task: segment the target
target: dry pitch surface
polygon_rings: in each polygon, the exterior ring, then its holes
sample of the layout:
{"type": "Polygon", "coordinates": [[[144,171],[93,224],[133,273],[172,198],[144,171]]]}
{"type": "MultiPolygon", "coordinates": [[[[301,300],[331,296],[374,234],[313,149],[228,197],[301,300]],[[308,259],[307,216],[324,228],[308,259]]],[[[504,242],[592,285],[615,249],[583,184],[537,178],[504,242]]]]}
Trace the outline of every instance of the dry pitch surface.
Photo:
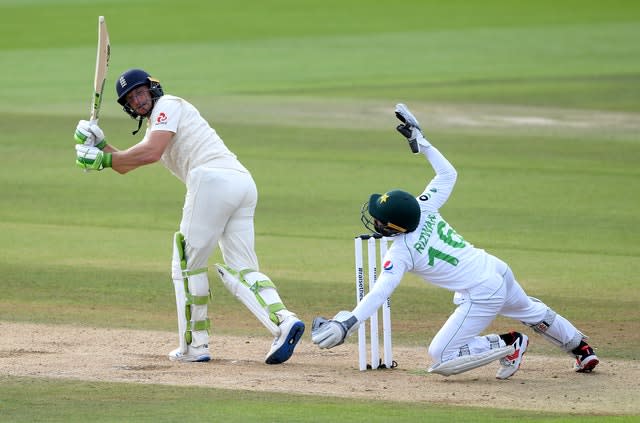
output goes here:
{"type": "MultiPolygon", "coordinates": [[[[270,392],[290,392],[299,394],[367,399],[515,409],[542,410],[553,412],[608,415],[640,413],[640,364],[636,361],[611,360],[603,356],[596,372],[589,374],[578,374],[573,371],[571,357],[527,354],[520,370],[513,378],[503,381],[494,379],[497,364],[448,378],[427,373],[426,348],[394,347],[394,359],[400,364],[397,369],[361,372],[357,368],[356,344],[349,343],[329,351],[316,349],[306,332],[291,361],[279,366],[267,366],[263,360],[271,340],[265,337],[212,336],[212,361],[205,363],[175,363],[168,360],[166,354],[175,347],[177,335],[172,332],[142,331],[0,322],[0,380],[7,376],[174,385],[182,385],[270,392]]],[[[534,335],[531,342],[545,342],[534,335]]]]}
{"type": "MultiPolygon", "coordinates": [[[[176,346],[176,334],[172,332],[140,331],[0,322],[0,378],[11,376],[193,386],[380,400],[413,402],[586,414],[640,414],[640,364],[636,361],[613,360],[603,356],[596,372],[589,374],[573,373],[571,357],[565,356],[545,356],[528,353],[521,369],[513,378],[503,381],[494,379],[497,364],[448,378],[427,373],[426,348],[394,347],[394,357],[400,366],[394,370],[358,372],[356,344],[350,343],[329,351],[321,351],[311,344],[308,332],[290,361],[280,366],[268,366],[263,361],[272,339],[263,337],[212,336],[211,348],[214,359],[210,362],[183,364],[170,362],[165,355],[176,346]]],[[[426,104],[409,104],[417,116],[426,116],[427,127],[437,130],[468,128],[472,133],[479,130],[500,132],[507,128],[511,131],[580,135],[591,137],[612,132],[635,139],[640,126],[638,114],[524,107],[477,105],[432,105],[426,104]]],[[[334,127],[392,127],[396,122],[391,111],[393,105],[380,105],[377,101],[353,103],[323,104],[312,110],[303,98],[285,104],[278,98],[279,107],[300,115],[290,121],[292,125],[321,127],[328,121],[334,127]]],[[[234,105],[220,102],[229,108],[215,111],[230,121],[236,116],[270,120],[276,117],[264,114],[271,108],[259,106],[257,110],[243,109],[243,114],[230,113],[234,105]]],[[[534,336],[531,343],[546,342],[534,336]]],[[[284,110],[277,110],[279,119],[284,110]]]]}

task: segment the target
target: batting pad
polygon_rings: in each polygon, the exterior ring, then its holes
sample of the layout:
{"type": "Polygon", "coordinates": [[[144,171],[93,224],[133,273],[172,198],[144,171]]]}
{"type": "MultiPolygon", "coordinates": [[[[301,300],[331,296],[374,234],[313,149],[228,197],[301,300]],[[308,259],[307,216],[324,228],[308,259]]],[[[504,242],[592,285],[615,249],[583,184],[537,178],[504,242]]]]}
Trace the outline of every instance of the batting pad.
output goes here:
{"type": "Polygon", "coordinates": [[[271,280],[265,275],[259,272],[249,269],[238,272],[223,264],[215,264],[219,275],[227,289],[244,304],[275,337],[279,337],[281,332],[278,325],[279,321],[275,313],[286,309],[282,303],[267,304],[260,293],[262,290],[269,289],[275,290],[275,286],[271,280]]]}
{"type": "Polygon", "coordinates": [[[173,279],[176,299],[180,348],[180,352],[186,353],[188,345],[198,346],[208,344],[210,321],[207,316],[207,307],[210,296],[207,268],[188,270],[187,262],[184,252],[184,237],[179,231],[174,234],[173,267],[179,265],[181,269],[181,279],[173,279]]]}

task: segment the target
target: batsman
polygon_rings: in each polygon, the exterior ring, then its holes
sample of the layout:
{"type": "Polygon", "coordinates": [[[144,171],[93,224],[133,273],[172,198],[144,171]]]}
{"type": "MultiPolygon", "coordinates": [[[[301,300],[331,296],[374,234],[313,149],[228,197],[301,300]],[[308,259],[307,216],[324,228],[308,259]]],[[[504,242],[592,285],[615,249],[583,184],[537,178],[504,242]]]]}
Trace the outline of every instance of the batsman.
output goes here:
{"type": "Polygon", "coordinates": [[[219,245],[225,263],[214,265],[226,288],[244,304],[275,338],[265,358],[266,364],[281,364],[290,358],[305,329],[304,323],[284,305],[273,282],[260,269],[254,246],[254,217],[258,196],[255,183],[251,175],[194,106],[182,98],[165,94],[159,81],[142,69],[130,69],[121,74],[116,83],[117,101],[138,124],[135,135],[146,120],[146,131],[142,140],[128,149],[120,151],[106,141],[104,133],[95,121],[81,120],[77,125],[74,137],[76,141],[76,163],[81,169],[99,171],[110,168],[121,174],[159,161],[187,186],[179,229],[172,237],[173,251],[171,270],[177,307],[178,334],[179,347],[168,354],[171,360],[185,362],[210,361],[208,303],[211,296],[208,277],[208,259],[219,245]]]}
{"type": "Polygon", "coordinates": [[[428,282],[453,292],[453,301],[457,307],[431,341],[428,352],[433,362],[428,372],[448,376],[461,373],[498,361],[496,379],[506,379],[514,375],[520,367],[529,342],[528,335],[516,331],[500,334],[481,334],[499,314],[519,321],[573,357],[575,372],[591,372],[599,362],[585,335],[563,316],[537,298],[528,296],[515,278],[508,264],[483,250],[475,247],[452,228],[439,211],[451,194],[457,178],[456,170],[440,151],[425,138],[417,120],[405,105],[397,104],[395,111],[396,116],[402,123],[395,128],[408,140],[411,151],[425,157],[435,172],[435,176],[417,198],[404,190],[394,189],[381,194],[372,194],[362,207],[361,219],[366,229],[394,239],[383,260],[382,270],[373,288],[352,311],[340,311],[331,321],[320,317],[314,319],[311,340],[321,348],[332,348],[338,346],[381,306],[400,283],[405,273],[412,272],[428,282]]]}

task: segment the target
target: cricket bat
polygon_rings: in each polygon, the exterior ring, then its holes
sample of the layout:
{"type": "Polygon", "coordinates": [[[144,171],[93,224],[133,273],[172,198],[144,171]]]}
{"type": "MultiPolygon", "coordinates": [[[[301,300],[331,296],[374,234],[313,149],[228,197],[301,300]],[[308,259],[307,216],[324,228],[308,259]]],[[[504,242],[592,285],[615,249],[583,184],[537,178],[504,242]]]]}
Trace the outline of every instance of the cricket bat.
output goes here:
{"type": "Polygon", "coordinates": [[[94,91],[91,106],[90,121],[97,123],[99,116],[108,66],[110,57],[110,41],[104,16],[99,16],[98,23],[98,40],[94,84],[94,91]]]}

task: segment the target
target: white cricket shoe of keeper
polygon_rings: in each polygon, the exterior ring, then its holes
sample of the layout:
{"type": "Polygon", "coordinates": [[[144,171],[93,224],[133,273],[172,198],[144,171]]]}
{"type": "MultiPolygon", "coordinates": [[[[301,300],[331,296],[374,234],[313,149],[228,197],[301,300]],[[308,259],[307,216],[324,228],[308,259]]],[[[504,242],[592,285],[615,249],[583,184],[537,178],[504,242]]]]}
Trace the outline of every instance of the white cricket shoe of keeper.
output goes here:
{"type": "Polygon", "coordinates": [[[190,362],[206,362],[210,360],[211,356],[209,350],[208,345],[204,345],[197,347],[192,347],[190,344],[186,353],[182,353],[179,348],[174,350],[169,353],[169,358],[171,361],[190,362]]]}
{"type": "Polygon", "coordinates": [[[496,379],[507,379],[517,372],[522,363],[523,357],[528,346],[528,336],[524,334],[518,333],[514,342],[513,345],[515,349],[513,353],[504,357],[499,360],[500,366],[496,374],[496,379]]]}

